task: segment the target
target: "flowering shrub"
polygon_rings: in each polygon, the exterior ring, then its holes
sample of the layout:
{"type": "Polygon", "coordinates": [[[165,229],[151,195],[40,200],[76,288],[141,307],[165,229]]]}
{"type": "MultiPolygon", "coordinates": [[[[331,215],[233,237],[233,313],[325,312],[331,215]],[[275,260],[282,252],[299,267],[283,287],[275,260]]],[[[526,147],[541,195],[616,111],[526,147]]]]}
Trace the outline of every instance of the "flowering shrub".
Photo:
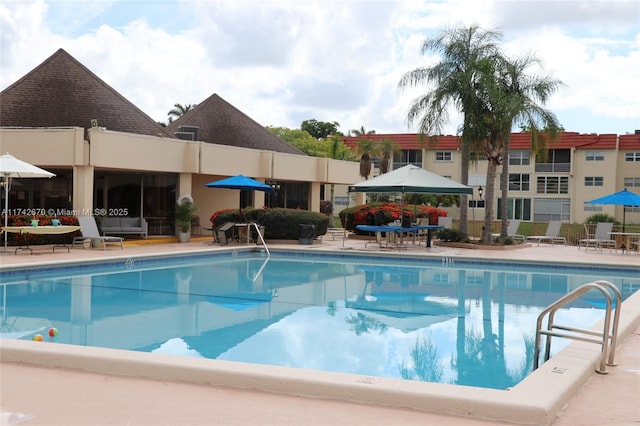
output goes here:
{"type": "Polygon", "coordinates": [[[357,225],[362,225],[367,224],[367,216],[370,214],[374,215],[381,211],[384,215],[384,223],[389,223],[402,218],[402,213],[410,218],[411,222],[415,222],[419,218],[428,217],[430,224],[437,224],[440,216],[447,217],[447,211],[433,206],[392,203],[372,203],[363,205],[355,206],[351,208],[345,209],[340,212],[340,218],[343,225],[346,229],[354,230],[357,225]]]}
{"type": "Polygon", "coordinates": [[[216,224],[216,219],[222,214],[228,213],[233,211],[237,209],[229,208],[228,209],[224,209],[216,211],[212,214],[209,220],[215,227],[216,224]]]}
{"type": "MultiPolygon", "coordinates": [[[[61,225],[68,225],[75,226],[79,225],[79,223],[76,216],[62,216],[38,215],[9,215],[7,219],[8,226],[30,226],[33,219],[38,220],[38,226],[51,226],[51,219],[58,218],[60,221],[61,225]]],[[[4,225],[4,216],[2,216],[2,225],[4,225]]]]}
{"type": "MultiPolygon", "coordinates": [[[[8,215],[7,220],[8,226],[30,226],[32,220],[38,220],[38,226],[48,226],[52,225],[51,220],[55,218],[59,219],[61,225],[66,225],[77,226],[79,223],[76,216],[61,216],[39,215],[8,215]]],[[[7,238],[8,245],[17,245],[27,243],[31,245],[38,244],[46,244],[65,242],[70,242],[73,237],[79,235],[79,232],[55,236],[14,233],[8,233],[7,238]]],[[[4,215],[0,220],[4,227],[4,215]]]]}

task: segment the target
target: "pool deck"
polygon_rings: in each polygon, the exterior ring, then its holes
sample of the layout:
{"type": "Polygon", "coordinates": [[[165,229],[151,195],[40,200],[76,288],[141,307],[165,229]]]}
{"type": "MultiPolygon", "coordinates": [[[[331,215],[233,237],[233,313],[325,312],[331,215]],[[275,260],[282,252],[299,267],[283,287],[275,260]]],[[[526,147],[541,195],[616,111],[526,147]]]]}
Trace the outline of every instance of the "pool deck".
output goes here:
{"type": "MultiPolygon", "coordinates": [[[[1,362],[0,367],[0,425],[237,425],[413,425],[420,424],[473,426],[478,425],[515,424],[406,409],[327,399],[310,398],[167,380],[156,380],[88,372],[74,369],[42,367],[20,362],[1,362]]],[[[620,341],[616,354],[617,366],[608,368],[609,375],[593,374],[550,424],[563,426],[572,425],[628,425],[640,423],[640,325],[640,305],[631,308],[633,328],[629,335],[620,341]]],[[[458,256],[497,259],[582,263],[597,265],[624,265],[637,266],[640,262],[640,255],[579,250],[575,247],[542,245],[510,250],[477,250],[443,247],[427,247],[410,244],[401,253],[454,258],[458,256]]],[[[0,261],[3,267],[37,265],[42,263],[100,259],[114,257],[221,249],[229,246],[206,245],[207,238],[198,238],[183,244],[164,239],[128,242],[124,250],[111,247],[106,251],[94,249],[59,250],[53,254],[51,248],[37,247],[32,256],[27,252],[1,254],[0,261]]],[[[346,250],[379,252],[380,248],[366,247],[364,241],[333,239],[328,235],[310,246],[294,244],[274,244],[269,247],[294,249],[346,250]]],[[[519,423],[532,423],[523,418],[519,423]]]]}

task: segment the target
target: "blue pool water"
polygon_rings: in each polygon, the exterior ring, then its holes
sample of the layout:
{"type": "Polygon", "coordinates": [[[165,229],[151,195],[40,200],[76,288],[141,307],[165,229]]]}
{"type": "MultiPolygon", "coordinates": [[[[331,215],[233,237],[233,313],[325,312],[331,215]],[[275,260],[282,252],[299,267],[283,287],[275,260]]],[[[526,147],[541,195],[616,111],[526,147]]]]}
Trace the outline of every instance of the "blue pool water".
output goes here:
{"type": "MultiPolygon", "coordinates": [[[[233,252],[159,259],[128,259],[97,264],[16,270],[0,272],[2,296],[2,338],[32,339],[35,334],[43,335],[45,341],[73,344],[246,362],[503,389],[513,386],[531,371],[536,317],[540,311],[564,294],[585,283],[604,278],[620,288],[625,298],[640,287],[640,268],[588,268],[518,264],[443,259],[417,260],[388,257],[274,252],[269,260],[260,253],[233,252]],[[46,331],[57,327],[58,335],[50,339],[46,331]]],[[[555,315],[559,322],[580,327],[589,326],[603,317],[603,296],[589,293],[555,315]]],[[[568,343],[554,339],[554,352],[568,343]]]]}

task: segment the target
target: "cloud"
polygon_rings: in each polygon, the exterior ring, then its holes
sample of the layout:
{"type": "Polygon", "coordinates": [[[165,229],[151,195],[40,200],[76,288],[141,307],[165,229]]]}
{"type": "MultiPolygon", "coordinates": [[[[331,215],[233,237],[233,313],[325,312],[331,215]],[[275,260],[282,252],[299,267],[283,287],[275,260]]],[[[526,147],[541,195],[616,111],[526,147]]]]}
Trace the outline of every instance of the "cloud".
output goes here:
{"type": "MultiPolygon", "coordinates": [[[[638,6],[636,1],[475,1],[469,0],[427,1],[297,1],[269,0],[264,2],[211,0],[117,1],[22,1],[10,0],[0,3],[0,40],[2,44],[0,85],[3,89],[24,75],[57,50],[63,48],[154,119],[165,120],[173,103],[199,103],[215,92],[261,124],[297,128],[305,119],[340,122],[342,132],[362,126],[380,133],[415,131],[404,122],[411,101],[427,88],[400,91],[396,85],[404,73],[437,60],[435,56],[423,56],[419,50],[426,37],[434,37],[443,27],[476,23],[486,28],[497,27],[503,31],[505,51],[515,56],[533,52],[543,60],[544,70],[567,84],[548,102],[568,130],[583,132],[622,133],[638,126],[640,110],[636,70],[640,68],[640,33],[637,26],[638,6]]],[[[454,133],[460,122],[453,110],[446,133],[454,133]]]]}

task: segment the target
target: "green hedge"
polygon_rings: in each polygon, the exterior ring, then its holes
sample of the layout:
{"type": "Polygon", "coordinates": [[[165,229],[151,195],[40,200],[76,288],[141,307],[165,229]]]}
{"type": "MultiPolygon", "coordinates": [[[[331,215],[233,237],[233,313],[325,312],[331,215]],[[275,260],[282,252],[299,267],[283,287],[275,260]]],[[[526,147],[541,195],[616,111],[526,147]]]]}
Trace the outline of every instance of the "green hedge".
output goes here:
{"type": "Polygon", "coordinates": [[[292,240],[296,240],[300,238],[302,224],[310,224],[314,225],[316,237],[325,234],[329,225],[330,218],[324,214],[305,210],[277,208],[271,209],[266,208],[258,209],[247,208],[249,209],[226,209],[217,211],[213,213],[210,219],[214,228],[218,227],[227,222],[241,223],[250,222],[255,222],[265,227],[265,239],[292,240]]]}

